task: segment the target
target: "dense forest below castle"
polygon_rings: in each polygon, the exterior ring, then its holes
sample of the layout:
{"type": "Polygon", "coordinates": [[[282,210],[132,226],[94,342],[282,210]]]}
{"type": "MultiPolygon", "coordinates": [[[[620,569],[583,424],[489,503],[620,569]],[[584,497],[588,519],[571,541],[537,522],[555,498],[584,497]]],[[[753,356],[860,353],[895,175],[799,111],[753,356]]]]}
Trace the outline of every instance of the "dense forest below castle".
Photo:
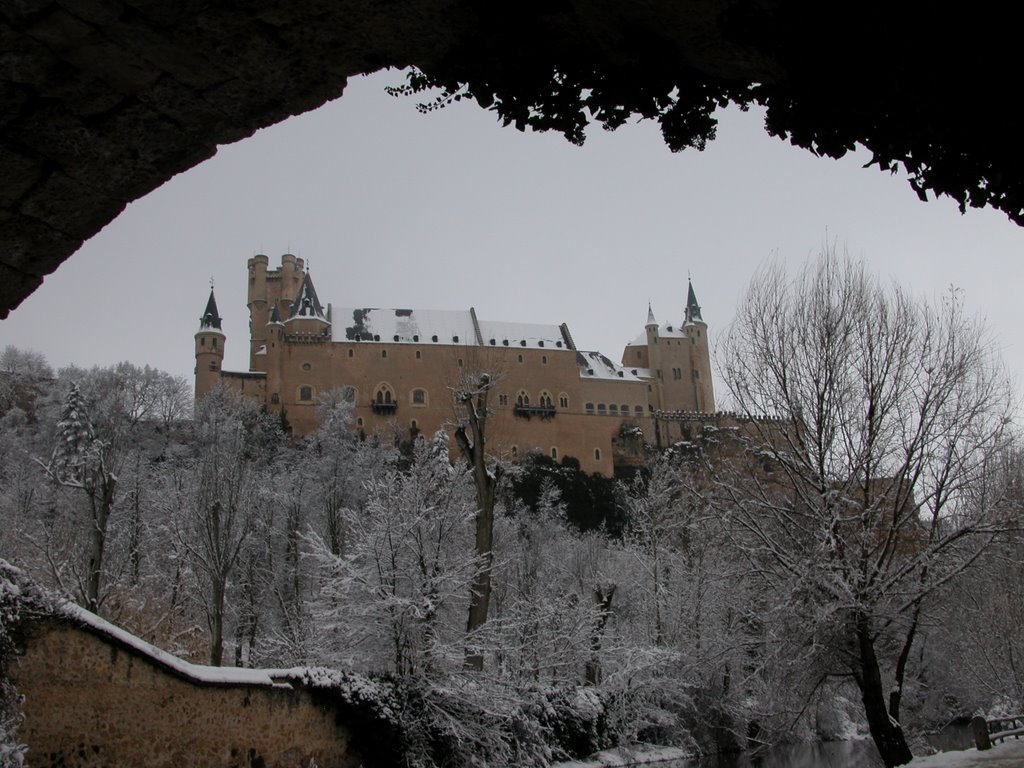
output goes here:
{"type": "MultiPolygon", "coordinates": [[[[573,460],[532,456],[514,464],[489,462],[483,479],[445,435],[357,434],[341,390],[321,397],[318,430],[300,440],[288,439],[286,421],[221,388],[194,407],[185,381],[135,365],[53,371],[38,353],[8,348],[0,357],[0,554],[37,580],[160,647],[200,663],[264,667],[324,666],[375,674],[394,688],[407,758],[415,765],[539,763],[642,740],[709,752],[790,739],[839,738],[870,730],[887,764],[902,762],[897,741],[960,717],[1024,704],[1021,508],[1024,490],[1020,449],[1011,428],[1013,400],[973,325],[952,301],[935,314],[884,288],[847,263],[823,262],[792,281],[778,272],[761,275],[723,348],[721,362],[739,411],[773,416],[727,429],[710,428],[665,452],[649,451],[648,465],[629,481],[585,475],[573,460]],[[493,490],[492,560],[481,558],[478,538],[481,482],[493,490]],[[484,621],[466,621],[483,568],[490,576],[484,621]],[[898,734],[880,730],[877,699],[898,734]],[[788,391],[769,387],[780,369],[788,391]],[[790,292],[793,303],[768,308],[790,292]]],[[[17,718],[8,700],[6,732],[17,718]]],[[[476,398],[454,392],[457,405],[476,398]]]]}

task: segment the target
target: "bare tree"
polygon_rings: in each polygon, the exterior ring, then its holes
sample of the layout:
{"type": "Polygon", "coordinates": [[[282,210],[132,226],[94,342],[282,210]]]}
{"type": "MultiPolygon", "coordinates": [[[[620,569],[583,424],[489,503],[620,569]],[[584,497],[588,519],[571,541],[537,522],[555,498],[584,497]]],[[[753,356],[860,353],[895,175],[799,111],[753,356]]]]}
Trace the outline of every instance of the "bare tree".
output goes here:
{"type": "MultiPolygon", "coordinates": [[[[471,473],[476,491],[477,511],[475,526],[475,549],[478,565],[471,589],[467,623],[467,635],[471,635],[487,621],[490,602],[493,561],[494,515],[497,481],[496,473],[488,466],[486,452],[486,427],[488,416],[488,396],[494,382],[490,374],[480,373],[466,385],[455,390],[455,401],[463,419],[455,431],[455,440],[471,473]]],[[[467,647],[465,662],[467,669],[483,670],[483,654],[467,647]]]]}
{"type": "Polygon", "coordinates": [[[987,479],[987,462],[1004,440],[1012,405],[1010,389],[993,347],[980,324],[965,316],[956,292],[937,305],[917,301],[895,287],[884,287],[859,264],[828,250],[791,280],[778,265],[755,276],[719,353],[725,380],[738,409],[755,418],[746,425],[749,452],[739,459],[731,483],[722,482],[728,516],[741,551],[750,559],[764,588],[778,596],[780,613],[815,639],[804,646],[817,653],[826,673],[847,675],[856,682],[873,739],[887,767],[911,760],[899,716],[908,658],[917,633],[924,603],[980,556],[1005,527],[1000,500],[979,495],[975,489],[987,479]]]}
{"type": "Polygon", "coordinates": [[[177,502],[172,519],[176,538],[195,571],[201,587],[198,591],[210,633],[210,664],[218,666],[222,663],[226,619],[229,606],[228,591],[242,555],[264,506],[260,492],[261,452],[272,449],[280,440],[271,416],[258,414],[251,403],[221,386],[200,401],[196,415],[194,435],[196,455],[189,470],[191,482],[184,485],[185,492],[177,502]]]}

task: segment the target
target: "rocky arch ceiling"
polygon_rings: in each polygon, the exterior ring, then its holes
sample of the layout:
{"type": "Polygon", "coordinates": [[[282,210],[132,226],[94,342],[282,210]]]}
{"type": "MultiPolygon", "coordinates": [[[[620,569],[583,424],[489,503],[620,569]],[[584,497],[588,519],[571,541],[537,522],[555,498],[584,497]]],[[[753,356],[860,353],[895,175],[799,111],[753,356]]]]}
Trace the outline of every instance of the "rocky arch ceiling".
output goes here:
{"type": "MultiPolygon", "coordinates": [[[[446,0],[245,0],[13,0],[0,4],[0,316],[5,316],[66,258],[132,201],[212,155],[217,147],[341,95],[348,77],[388,67],[416,66],[442,83],[468,83],[475,97],[513,123],[532,115],[531,123],[566,131],[566,115],[579,113],[579,103],[565,103],[565,90],[605,93],[604,104],[644,112],[663,95],[682,90],[712,102],[736,95],[767,105],[769,130],[821,154],[840,155],[858,140],[874,152],[883,167],[899,162],[916,172],[920,192],[951,194],[964,205],[994,205],[1019,223],[1024,209],[1024,181],[1017,124],[1009,118],[1017,73],[1015,24],[973,9],[939,17],[932,3],[825,4],[784,0],[517,0],[507,3],[446,0]]],[[[668,132],[690,130],[683,116],[668,132]]]]}

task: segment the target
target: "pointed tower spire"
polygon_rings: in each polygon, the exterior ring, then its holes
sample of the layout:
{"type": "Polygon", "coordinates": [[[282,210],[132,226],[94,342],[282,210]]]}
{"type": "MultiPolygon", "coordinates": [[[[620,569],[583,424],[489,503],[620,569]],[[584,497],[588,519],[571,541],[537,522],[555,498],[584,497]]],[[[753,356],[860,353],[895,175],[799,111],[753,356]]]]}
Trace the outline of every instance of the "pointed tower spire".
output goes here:
{"type": "Polygon", "coordinates": [[[692,283],[688,278],[688,291],[686,308],[685,313],[685,324],[690,324],[696,322],[703,322],[701,314],[701,309],[697,301],[692,283]]]}
{"type": "Polygon", "coordinates": [[[207,304],[203,314],[200,319],[200,330],[214,329],[219,331],[222,330],[221,322],[222,318],[219,315],[215,299],[213,287],[211,290],[207,304]]]}
{"type": "Polygon", "coordinates": [[[658,325],[654,315],[650,302],[649,301],[648,309],[648,313],[646,325],[658,325]]]}
{"type": "Polygon", "coordinates": [[[314,318],[326,321],[323,309],[318,298],[309,272],[307,271],[304,276],[299,292],[292,305],[289,320],[299,318],[314,318]]]}

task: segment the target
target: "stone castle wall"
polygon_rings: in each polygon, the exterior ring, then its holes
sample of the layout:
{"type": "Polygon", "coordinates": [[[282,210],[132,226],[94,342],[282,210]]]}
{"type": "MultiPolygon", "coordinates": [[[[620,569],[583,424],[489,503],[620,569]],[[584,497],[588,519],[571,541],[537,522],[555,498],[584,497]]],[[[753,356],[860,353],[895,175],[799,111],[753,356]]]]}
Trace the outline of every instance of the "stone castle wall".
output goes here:
{"type": "Polygon", "coordinates": [[[132,645],[67,619],[48,619],[27,626],[23,652],[8,671],[23,698],[24,721],[18,731],[17,740],[28,746],[27,760],[29,768],[88,766],[143,766],[154,768],[218,767],[307,768],[313,759],[319,768],[356,766],[361,762],[348,752],[349,734],[337,721],[333,707],[310,690],[268,677],[260,683],[256,671],[223,669],[223,682],[210,682],[222,673],[219,668],[195,667],[206,672],[206,680],[197,679],[132,645]],[[242,682],[251,671],[252,682],[242,682]]]}

